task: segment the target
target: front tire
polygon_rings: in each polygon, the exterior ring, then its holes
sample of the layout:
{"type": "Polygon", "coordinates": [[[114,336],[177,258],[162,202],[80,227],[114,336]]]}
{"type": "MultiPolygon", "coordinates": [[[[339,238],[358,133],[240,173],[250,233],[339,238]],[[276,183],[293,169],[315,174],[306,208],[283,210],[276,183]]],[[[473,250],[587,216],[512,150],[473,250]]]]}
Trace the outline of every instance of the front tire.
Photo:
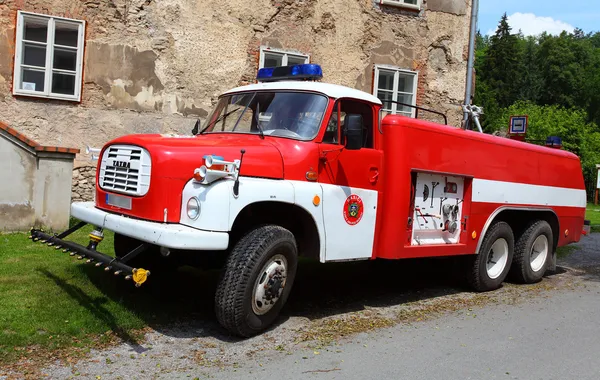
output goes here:
{"type": "Polygon", "coordinates": [[[267,329],[277,318],[290,293],[296,274],[298,256],[296,240],[290,231],[279,226],[267,225],[256,228],[247,233],[237,242],[229,256],[215,296],[215,310],[217,319],[221,325],[234,334],[244,337],[251,337],[267,329]]]}
{"type": "Polygon", "coordinates": [[[493,224],[486,233],[483,239],[479,253],[470,259],[471,261],[468,276],[468,281],[470,286],[477,291],[483,292],[498,289],[505,279],[509,271],[512,260],[514,249],[514,236],[511,227],[505,222],[500,221],[493,224]]]}
{"type": "Polygon", "coordinates": [[[553,247],[553,234],[551,226],[545,220],[536,220],[529,224],[517,241],[515,245],[515,252],[511,270],[508,275],[516,282],[528,284],[539,282],[545,273],[548,266],[553,247]]]}

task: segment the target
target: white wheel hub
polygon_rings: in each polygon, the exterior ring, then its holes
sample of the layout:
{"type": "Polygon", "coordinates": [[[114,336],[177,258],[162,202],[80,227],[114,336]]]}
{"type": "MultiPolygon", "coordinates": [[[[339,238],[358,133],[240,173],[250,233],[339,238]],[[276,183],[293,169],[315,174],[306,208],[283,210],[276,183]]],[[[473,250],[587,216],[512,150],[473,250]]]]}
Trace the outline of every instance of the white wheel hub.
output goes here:
{"type": "Polygon", "coordinates": [[[287,261],[284,256],[279,254],[272,257],[263,267],[256,280],[252,297],[252,307],[254,312],[258,315],[262,315],[268,312],[280,298],[286,283],[287,273],[287,261]]]}
{"type": "Polygon", "coordinates": [[[509,254],[508,249],[508,244],[506,240],[502,238],[496,240],[488,252],[487,262],[486,263],[486,268],[489,278],[494,279],[498,278],[504,270],[507,264],[509,254]]]}
{"type": "Polygon", "coordinates": [[[535,240],[532,246],[530,254],[530,264],[532,271],[536,272],[542,269],[546,261],[548,255],[549,247],[548,238],[544,235],[539,235],[535,240]]]}

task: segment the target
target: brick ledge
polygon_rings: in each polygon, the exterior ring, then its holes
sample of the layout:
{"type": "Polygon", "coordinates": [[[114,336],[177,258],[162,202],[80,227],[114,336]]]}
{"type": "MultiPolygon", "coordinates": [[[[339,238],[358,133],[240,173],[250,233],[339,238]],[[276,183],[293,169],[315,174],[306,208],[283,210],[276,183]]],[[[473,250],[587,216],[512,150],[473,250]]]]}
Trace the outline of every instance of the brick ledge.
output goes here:
{"type": "Polygon", "coordinates": [[[4,122],[0,121],[0,129],[5,131],[12,136],[28,146],[37,152],[50,152],[65,153],[76,154],[80,153],[80,149],[63,147],[53,146],[43,146],[35,141],[30,139],[16,130],[10,127],[4,122]]]}

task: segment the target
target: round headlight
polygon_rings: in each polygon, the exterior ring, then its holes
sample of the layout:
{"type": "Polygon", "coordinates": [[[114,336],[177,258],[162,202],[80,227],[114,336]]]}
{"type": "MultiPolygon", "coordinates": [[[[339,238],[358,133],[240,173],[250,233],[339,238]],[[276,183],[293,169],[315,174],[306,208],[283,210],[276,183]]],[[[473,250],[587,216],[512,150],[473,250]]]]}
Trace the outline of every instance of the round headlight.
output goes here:
{"type": "Polygon", "coordinates": [[[190,219],[194,220],[197,219],[200,213],[200,204],[197,198],[193,197],[188,200],[187,205],[187,215],[190,219]]]}

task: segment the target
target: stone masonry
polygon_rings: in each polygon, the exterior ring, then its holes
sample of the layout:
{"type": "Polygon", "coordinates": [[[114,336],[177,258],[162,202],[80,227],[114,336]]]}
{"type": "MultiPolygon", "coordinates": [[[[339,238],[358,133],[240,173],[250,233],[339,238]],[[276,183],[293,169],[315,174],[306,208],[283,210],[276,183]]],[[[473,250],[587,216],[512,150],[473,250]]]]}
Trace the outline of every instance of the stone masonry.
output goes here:
{"type": "MultiPolygon", "coordinates": [[[[172,133],[189,134],[196,120],[205,118],[221,92],[236,86],[253,82],[258,68],[260,47],[265,46],[309,54],[311,62],[323,65],[324,81],[357,88],[372,93],[374,64],[387,64],[419,72],[417,104],[448,113],[452,125],[459,125],[465,85],[469,28],[470,0],[424,0],[420,11],[382,4],[380,0],[166,0],[0,0],[0,118],[21,132],[45,144],[77,147],[83,151],[86,145],[100,147],[112,138],[131,133],[172,133]],[[86,21],[82,99],[78,102],[30,98],[12,95],[17,10],[67,17],[86,21]]],[[[73,200],[93,199],[94,163],[84,154],[79,154],[75,162],[73,181],[73,200]]]]}

